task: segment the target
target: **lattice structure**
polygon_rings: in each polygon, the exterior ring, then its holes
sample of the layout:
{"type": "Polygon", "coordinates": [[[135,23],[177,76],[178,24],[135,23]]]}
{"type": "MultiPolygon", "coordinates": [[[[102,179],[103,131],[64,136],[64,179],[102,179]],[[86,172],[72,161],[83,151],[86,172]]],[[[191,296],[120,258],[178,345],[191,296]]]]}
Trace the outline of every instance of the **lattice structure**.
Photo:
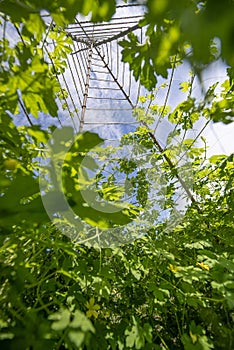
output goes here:
{"type": "Polygon", "coordinates": [[[121,61],[121,48],[118,43],[125,38],[129,32],[134,32],[141,40],[143,35],[142,29],[138,25],[139,20],[143,15],[143,10],[142,6],[136,5],[122,5],[117,7],[116,13],[111,22],[93,23],[86,19],[82,18],[76,19],[75,23],[68,26],[67,33],[73,40],[73,51],[67,62],[68,68],[60,81],[61,85],[65,87],[68,92],[67,104],[75,113],[73,122],[77,132],[96,127],[108,128],[108,133],[115,133],[117,124],[120,129],[124,127],[126,131],[130,124],[137,124],[132,117],[132,109],[136,106],[141,88],[139,83],[137,83],[129,70],[128,65],[121,61]]]}

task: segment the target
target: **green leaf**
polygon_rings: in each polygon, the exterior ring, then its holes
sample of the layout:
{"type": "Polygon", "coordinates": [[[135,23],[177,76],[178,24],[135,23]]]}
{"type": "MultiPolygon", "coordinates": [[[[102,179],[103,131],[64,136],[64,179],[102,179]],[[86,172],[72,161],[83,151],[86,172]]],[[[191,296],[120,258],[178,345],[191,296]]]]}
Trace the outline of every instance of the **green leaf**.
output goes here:
{"type": "Polygon", "coordinates": [[[54,321],[51,326],[51,328],[55,331],[61,331],[67,328],[70,322],[70,311],[66,309],[61,309],[60,311],[55,313],[51,315],[49,315],[48,319],[54,321]]]}
{"type": "Polygon", "coordinates": [[[38,180],[29,175],[22,175],[18,174],[12,182],[11,182],[3,196],[0,197],[0,209],[4,215],[0,219],[0,225],[12,226],[13,225],[28,219],[29,216],[31,220],[31,225],[35,219],[35,221],[39,220],[39,223],[48,222],[48,217],[46,213],[40,196],[38,180]]]}
{"type": "Polygon", "coordinates": [[[190,88],[191,84],[188,82],[184,82],[180,83],[180,88],[182,92],[188,92],[190,88]]]}
{"type": "Polygon", "coordinates": [[[68,336],[68,337],[72,343],[74,343],[77,348],[79,348],[82,344],[85,338],[85,333],[84,333],[80,331],[69,331],[68,336]]]}
{"type": "Polygon", "coordinates": [[[100,138],[98,134],[90,132],[89,133],[88,131],[84,133],[79,135],[78,136],[76,139],[77,145],[75,145],[75,149],[76,148],[81,152],[87,152],[92,149],[96,146],[102,143],[103,143],[104,139],[100,138]]]}
{"type": "Polygon", "coordinates": [[[135,278],[139,281],[141,277],[141,272],[132,268],[131,267],[131,272],[135,278]]]}
{"type": "Polygon", "coordinates": [[[41,18],[39,14],[32,14],[32,12],[29,16],[29,17],[25,23],[25,25],[28,31],[32,33],[35,38],[38,42],[42,39],[42,36],[44,32],[46,27],[45,24],[41,18]]]}
{"type": "Polygon", "coordinates": [[[140,349],[144,348],[145,344],[145,338],[149,338],[151,343],[151,332],[152,329],[149,324],[145,324],[147,325],[143,328],[139,326],[135,318],[133,317],[134,324],[133,325],[130,331],[127,329],[125,330],[126,340],[126,346],[131,348],[140,349]]]}
{"type": "Polygon", "coordinates": [[[74,314],[74,317],[71,323],[70,322],[70,327],[73,328],[82,328],[80,329],[84,332],[88,332],[89,331],[93,333],[95,332],[95,330],[92,324],[92,323],[81,311],[77,310],[76,310],[74,314]]]}

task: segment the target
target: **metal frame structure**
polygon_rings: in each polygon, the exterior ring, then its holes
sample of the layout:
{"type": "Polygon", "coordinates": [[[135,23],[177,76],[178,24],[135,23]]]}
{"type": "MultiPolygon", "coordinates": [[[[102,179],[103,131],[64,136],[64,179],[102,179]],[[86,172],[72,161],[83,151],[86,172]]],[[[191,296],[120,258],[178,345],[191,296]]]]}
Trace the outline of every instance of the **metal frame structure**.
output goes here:
{"type": "Polygon", "coordinates": [[[76,19],[75,23],[69,25],[66,29],[67,35],[72,38],[73,44],[73,51],[67,61],[67,69],[60,79],[61,86],[64,86],[68,93],[65,103],[69,106],[70,114],[75,114],[73,122],[76,127],[76,132],[81,132],[91,126],[112,125],[137,124],[132,117],[132,110],[137,104],[140,93],[140,83],[136,82],[127,64],[121,61],[121,48],[118,43],[125,38],[132,32],[141,40],[143,36],[143,30],[138,24],[139,20],[143,17],[143,11],[142,6],[136,5],[125,5],[117,6],[116,14],[109,22],[93,23],[85,19],[76,19]],[[130,17],[126,11],[130,6],[132,7],[130,17]]]}

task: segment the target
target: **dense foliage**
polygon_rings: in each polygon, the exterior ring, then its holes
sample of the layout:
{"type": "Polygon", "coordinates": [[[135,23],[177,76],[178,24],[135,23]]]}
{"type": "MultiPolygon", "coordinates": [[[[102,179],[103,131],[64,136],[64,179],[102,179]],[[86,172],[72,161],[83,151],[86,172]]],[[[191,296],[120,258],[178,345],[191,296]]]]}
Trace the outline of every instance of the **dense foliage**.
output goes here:
{"type": "MultiPolygon", "coordinates": [[[[92,10],[92,20],[109,20],[115,11],[115,0],[54,1],[4,0],[0,2],[1,20],[0,113],[1,155],[0,238],[1,244],[0,345],[2,349],[61,349],[205,349],[234,349],[234,222],[234,155],[215,155],[207,160],[205,139],[203,147],[198,147],[195,139],[187,138],[186,134],[198,120],[231,123],[233,119],[234,94],[233,53],[232,39],[234,31],[234,1],[150,0],[146,2],[146,15],[139,25],[146,26],[147,37],[144,45],[139,45],[137,37],[130,33],[128,40],[122,42],[124,61],[128,62],[135,76],[150,92],[148,96],[142,97],[134,117],[142,122],[142,126],[122,138],[120,147],[133,142],[141,146],[146,155],[140,159],[151,166],[146,168],[132,159],[110,156],[116,150],[96,148],[93,152],[93,163],[82,172],[82,162],[87,154],[102,141],[97,134],[87,133],[74,140],[72,147],[67,150],[63,165],[63,191],[72,208],[81,218],[84,237],[91,227],[100,230],[107,228],[121,230],[120,223],[136,222],[131,228],[134,239],[112,247],[97,240],[92,245],[60,230],[51,221],[44,207],[45,199],[52,193],[40,193],[39,174],[43,170],[40,161],[55,127],[44,130],[31,122],[41,113],[57,118],[60,99],[63,103],[65,91],[61,89],[57,77],[66,70],[66,56],[71,52],[70,41],[63,28],[79,13],[86,15],[92,10]],[[158,105],[156,96],[158,76],[168,77],[169,72],[186,59],[190,62],[192,71],[191,79],[182,83],[181,88],[184,93],[184,101],[171,110],[167,105],[158,105]],[[82,183],[78,182],[77,173],[83,181],[100,160],[115,170],[109,178],[101,171],[95,181],[98,195],[117,206],[124,197],[124,204],[117,213],[107,214],[86,206],[81,195],[82,183]],[[199,102],[191,93],[195,75],[200,79],[204,66],[221,57],[227,65],[227,79],[210,87],[199,102]],[[161,147],[153,131],[158,116],[168,119],[176,128],[168,137],[166,148],[161,147]],[[178,184],[187,193],[189,201],[184,216],[177,221],[174,203],[178,184]],[[116,184],[116,171],[123,174],[131,182],[134,201],[127,202],[121,187],[116,184]],[[192,174],[193,184],[189,187],[180,179],[187,163],[192,174]],[[156,210],[150,192],[152,188],[160,199],[162,187],[164,199],[156,210]],[[54,28],[49,33],[43,17],[46,12],[53,20],[54,28]],[[153,167],[160,170],[164,175],[161,187],[157,187],[160,178],[150,171],[153,167]],[[28,118],[29,126],[17,126],[23,112],[28,118]],[[7,35],[13,29],[19,34],[12,42],[7,35]],[[46,44],[52,39],[57,43],[52,49],[46,44]],[[176,162],[186,152],[186,163],[176,162]],[[182,137],[178,146],[174,144],[173,137],[182,137]],[[168,216],[160,217],[160,210],[165,210],[168,216]],[[147,234],[141,235],[142,226],[147,234]]],[[[64,145],[61,139],[58,149],[64,145]]]]}

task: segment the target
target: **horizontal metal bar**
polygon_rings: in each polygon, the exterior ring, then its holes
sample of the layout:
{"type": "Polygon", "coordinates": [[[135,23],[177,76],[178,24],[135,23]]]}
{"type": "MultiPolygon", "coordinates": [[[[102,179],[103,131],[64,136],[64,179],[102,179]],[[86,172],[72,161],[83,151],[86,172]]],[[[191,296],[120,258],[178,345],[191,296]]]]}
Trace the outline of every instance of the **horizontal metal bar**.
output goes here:
{"type": "MultiPolygon", "coordinates": [[[[123,26],[131,24],[136,24],[139,22],[135,21],[130,21],[130,20],[126,22],[113,23],[109,23],[105,25],[101,24],[93,25],[81,26],[83,27],[78,26],[66,29],[70,32],[72,32],[76,31],[81,32],[82,30],[82,28],[87,32],[93,31],[97,31],[108,30],[108,27],[110,31],[111,30],[117,29],[118,30],[121,28],[119,27],[123,28],[123,26]],[[119,25],[118,26],[118,27],[115,26],[119,25]]],[[[80,24],[82,25],[82,23],[80,24]]]]}
{"type": "Polygon", "coordinates": [[[108,74],[108,72],[106,71],[92,70],[90,71],[93,73],[104,74],[108,74]]]}
{"type": "Polygon", "coordinates": [[[133,109],[131,108],[86,108],[86,110],[98,110],[96,111],[103,110],[109,110],[113,111],[120,110],[124,111],[125,110],[129,110],[129,111],[133,109]]]}
{"type": "Polygon", "coordinates": [[[90,89],[107,90],[112,90],[119,91],[119,88],[115,88],[103,87],[99,88],[101,87],[94,87],[90,86],[90,89]]]}
{"type": "MultiPolygon", "coordinates": [[[[117,20],[123,20],[123,19],[127,21],[129,19],[138,18],[143,17],[143,14],[138,14],[140,15],[136,15],[127,17],[116,17],[112,18],[110,22],[106,22],[94,23],[94,22],[91,24],[91,21],[80,21],[79,23],[82,25],[86,25],[86,22],[88,25],[96,25],[103,26],[101,25],[113,24],[111,23],[117,20]]],[[[77,23],[72,23],[70,24],[69,24],[67,28],[69,28],[71,26],[77,26],[77,23]]]]}
{"type": "MultiPolygon", "coordinates": [[[[91,99],[104,100],[115,100],[122,101],[126,101],[126,99],[124,98],[120,98],[106,97],[98,97],[88,96],[87,98],[91,99]]],[[[102,90],[101,88],[100,90],[102,90]]]]}
{"type": "Polygon", "coordinates": [[[117,125],[121,124],[126,125],[134,124],[138,124],[141,122],[86,122],[83,124],[90,125],[117,125]]]}
{"type": "Polygon", "coordinates": [[[100,81],[107,82],[116,83],[114,82],[116,81],[107,79],[93,78],[91,76],[90,80],[100,81]]]}

